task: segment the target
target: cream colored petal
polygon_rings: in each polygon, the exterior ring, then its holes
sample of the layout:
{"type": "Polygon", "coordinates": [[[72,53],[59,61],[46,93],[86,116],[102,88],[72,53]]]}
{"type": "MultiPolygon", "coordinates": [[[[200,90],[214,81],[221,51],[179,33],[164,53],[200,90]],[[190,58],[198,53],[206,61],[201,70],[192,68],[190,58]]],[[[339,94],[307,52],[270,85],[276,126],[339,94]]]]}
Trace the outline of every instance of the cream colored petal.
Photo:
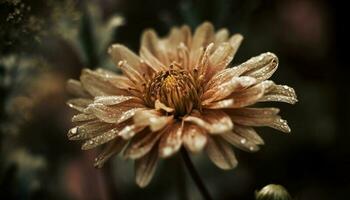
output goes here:
{"type": "Polygon", "coordinates": [[[225,100],[216,101],[218,102],[213,102],[207,105],[203,106],[204,108],[213,109],[218,109],[229,108],[233,106],[234,106],[234,101],[235,103],[234,99],[223,99],[225,100]]]}
{"type": "Polygon", "coordinates": [[[245,91],[244,89],[249,87],[255,84],[256,83],[256,79],[251,77],[246,76],[242,76],[240,77],[235,77],[228,81],[219,85],[218,86],[207,91],[203,94],[201,98],[202,100],[202,105],[207,105],[212,102],[215,101],[220,100],[230,95],[234,92],[241,91],[245,91]]]}
{"type": "Polygon", "coordinates": [[[123,75],[118,75],[113,72],[105,70],[105,69],[98,68],[96,71],[97,72],[103,76],[106,77],[104,78],[115,87],[120,89],[127,90],[133,89],[135,88],[135,84],[131,81],[130,80],[130,79],[123,75]]]}
{"type": "Polygon", "coordinates": [[[165,70],[167,69],[165,63],[163,63],[155,56],[149,51],[149,49],[143,46],[142,46],[140,50],[140,55],[141,57],[147,65],[151,68],[156,72],[161,72],[159,71],[165,70]]]}
{"type": "Polygon", "coordinates": [[[256,117],[268,117],[277,115],[280,111],[278,108],[241,108],[237,109],[227,110],[228,113],[229,111],[229,114],[233,114],[241,116],[256,117]]]}
{"type": "Polygon", "coordinates": [[[78,111],[83,112],[84,112],[84,110],[87,106],[93,102],[91,99],[79,98],[74,98],[76,99],[71,99],[67,101],[67,105],[72,108],[78,111]]]}
{"type": "Polygon", "coordinates": [[[143,59],[141,52],[142,51],[146,51],[141,49],[146,49],[150,54],[150,55],[155,56],[153,57],[159,60],[159,61],[167,66],[171,63],[170,62],[167,56],[168,46],[166,42],[158,37],[155,31],[151,29],[149,29],[144,31],[141,37],[141,44],[140,46],[141,48],[140,54],[143,59]]]}
{"type": "Polygon", "coordinates": [[[190,66],[187,66],[189,71],[194,72],[194,78],[196,78],[201,79],[198,77],[203,77],[201,78],[202,80],[205,76],[205,74],[207,71],[209,63],[209,57],[214,46],[214,43],[211,43],[204,47],[200,47],[191,51],[190,54],[190,66]]]}
{"type": "Polygon", "coordinates": [[[233,58],[234,57],[241,44],[243,40],[243,36],[240,34],[234,34],[229,40],[229,42],[233,48],[234,49],[232,53],[233,58]]]}
{"type": "Polygon", "coordinates": [[[125,140],[127,140],[131,138],[137,133],[141,131],[146,127],[142,126],[136,126],[134,123],[133,125],[129,125],[124,127],[118,134],[118,136],[120,136],[125,140]]]}
{"type": "Polygon", "coordinates": [[[100,145],[108,142],[116,138],[120,129],[120,127],[118,127],[110,130],[88,140],[81,146],[82,150],[88,150],[96,147],[100,145]]]}
{"type": "Polygon", "coordinates": [[[173,121],[173,116],[163,116],[162,113],[159,112],[154,110],[142,110],[138,112],[137,112],[134,117],[134,122],[136,126],[149,126],[152,131],[157,131],[161,129],[172,122],[170,121],[173,121]]]}
{"type": "Polygon", "coordinates": [[[236,66],[233,68],[227,68],[222,70],[217,73],[208,81],[204,87],[204,91],[212,90],[214,88],[222,84],[231,80],[235,77],[239,77],[238,76],[241,72],[240,73],[236,66]]]}
{"type": "Polygon", "coordinates": [[[158,156],[158,152],[155,148],[155,150],[152,150],[150,153],[139,159],[135,160],[135,171],[136,183],[142,188],[147,186],[150,182],[153,177],[157,166],[158,156]]]}
{"type": "Polygon", "coordinates": [[[203,57],[205,50],[205,48],[203,47],[201,47],[190,51],[189,64],[189,66],[187,66],[189,71],[191,71],[195,70],[197,74],[199,74],[198,70],[201,58],[203,57]]]}
{"type": "Polygon", "coordinates": [[[191,63],[190,57],[190,53],[188,48],[184,43],[180,43],[180,44],[177,48],[177,60],[176,60],[181,68],[179,69],[191,70],[193,66],[190,66],[190,61],[191,63]]]}
{"type": "Polygon", "coordinates": [[[226,98],[230,98],[234,99],[234,103],[233,104],[226,107],[227,108],[239,108],[244,107],[255,104],[262,96],[263,98],[265,88],[263,84],[261,83],[259,84],[254,86],[240,92],[233,93],[228,97],[226,98]]]}
{"type": "Polygon", "coordinates": [[[183,123],[176,123],[171,126],[171,127],[161,138],[159,144],[159,156],[165,158],[170,156],[177,152],[180,148],[182,144],[182,143],[183,123]]]}
{"type": "Polygon", "coordinates": [[[140,47],[142,48],[142,47],[146,48],[149,52],[155,56],[157,56],[158,47],[159,39],[156,32],[152,29],[146,29],[142,34],[141,39],[141,43],[140,47]]]}
{"type": "Polygon", "coordinates": [[[100,134],[109,130],[113,129],[115,126],[114,124],[110,124],[102,122],[99,120],[95,120],[83,124],[79,126],[73,127],[75,128],[70,129],[67,135],[69,140],[81,140],[91,138],[96,136],[100,134]]]}
{"type": "Polygon", "coordinates": [[[168,49],[172,51],[182,42],[184,42],[183,35],[179,28],[177,27],[173,27],[170,31],[170,32],[167,38],[166,37],[168,47],[172,49],[168,49]]]}
{"type": "Polygon", "coordinates": [[[128,77],[139,89],[141,88],[142,84],[146,83],[145,77],[137,71],[131,66],[130,65],[126,60],[123,60],[119,62],[118,65],[122,71],[124,75],[128,77]]]}
{"type": "Polygon", "coordinates": [[[192,35],[190,27],[186,25],[184,25],[180,28],[181,34],[182,32],[183,44],[185,44],[188,48],[191,44],[192,40],[192,35]]]}
{"type": "Polygon", "coordinates": [[[222,139],[220,138],[212,137],[208,137],[208,142],[206,146],[206,151],[211,161],[218,167],[225,170],[231,169],[236,167],[238,163],[234,153],[232,149],[228,143],[222,139]]]}
{"type": "Polygon", "coordinates": [[[208,77],[211,77],[215,73],[220,70],[224,69],[232,60],[235,52],[235,50],[231,45],[230,43],[225,42],[220,44],[219,45],[211,55],[209,59],[210,64],[210,68],[208,77]]]}
{"type": "Polygon", "coordinates": [[[232,130],[233,126],[233,124],[229,116],[224,112],[220,110],[204,110],[201,115],[196,115],[188,116],[184,117],[184,121],[192,123],[197,125],[203,128],[212,134],[219,134],[232,130]]]}
{"type": "Polygon", "coordinates": [[[227,67],[233,59],[243,39],[243,38],[240,34],[236,34],[232,36],[228,42],[223,42],[219,44],[213,53],[210,57],[210,67],[208,71],[206,77],[208,81],[213,75],[227,67]]]}
{"type": "Polygon", "coordinates": [[[205,22],[199,26],[198,27],[195,31],[192,42],[191,49],[194,50],[199,49],[197,48],[203,47],[203,48],[210,44],[214,39],[214,28],[212,24],[208,22],[205,22]]]}
{"type": "Polygon", "coordinates": [[[279,109],[273,108],[242,108],[238,109],[235,109],[227,111],[231,118],[234,122],[245,126],[266,126],[279,130],[283,132],[290,132],[290,129],[288,125],[286,120],[280,119],[282,118],[278,115],[279,109]]]}
{"type": "Polygon", "coordinates": [[[240,72],[239,75],[246,76],[250,76],[256,78],[258,82],[264,81],[265,80],[271,77],[273,73],[277,70],[278,64],[278,59],[276,55],[272,53],[268,52],[259,55],[250,59],[237,67],[239,72],[240,72]]]}
{"type": "Polygon", "coordinates": [[[177,27],[172,28],[170,32],[168,37],[166,38],[168,47],[170,51],[174,51],[174,48],[178,47],[180,44],[181,43],[182,43],[187,46],[190,44],[191,40],[191,31],[189,27],[185,25],[179,28],[177,27]]]}
{"type": "Polygon", "coordinates": [[[226,42],[228,40],[229,36],[229,31],[227,29],[223,28],[223,29],[218,30],[215,35],[215,39],[214,42],[215,44],[219,44],[223,42],[226,42]]]}
{"type": "Polygon", "coordinates": [[[210,90],[230,80],[234,77],[243,76],[248,76],[252,77],[256,79],[258,83],[269,78],[276,71],[278,64],[278,58],[272,53],[268,52],[252,58],[238,66],[232,68],[228,68],[221,71],[214,75],[208,82],[205,86],[205,91],[210,90]]]}
{"type": "Polygon", "coordinates": [[[89,98],[91,97],[90,94],[87,93],[84,89],[82,85],[79,81],[72,79],[70,79],[67,81],[66,88],[69,93],[78,97],[82,97],[89,98]]]}
{"type": "Polygon", "coordinates": [[[72,122],[84,122],[96,119],[96,116],[92,114],[86,114],[82,113],[80,114],[74,115],[72,118],[72,122]]]}
{"type": "Polygon", "coordinates": [[[175,110],[172,108],[167,106],[161,102],[157,99],[155,102],[155,109],[159,111],[159,110],[163,110],[169,113],[171,113],[175,110]]]}
{"type": "Polygon", "coordinates": [[[194,153],[196,153],[200,152],[204,148],[207,143],[207,139],[206,132],[205,130],[195,125],[189,124],[185,124],[183,132],[183,136],[182,139],[184,144],[187,149],[194,153]]]}
{"type": "Polygon", "coordinates": [[[120,138],[117,138],[106,144],[107,146],[103,149],[101,154],[96,157],[94,161],[94,167],[98,168],[102,168],[105,162],[110,159],[113,155],[116,155],[120,153],[125,145],[128,142],[120,138]]]}
{"type": "Polygon", "coordinates": [[[108,53],[110,54],[115,65],[118,65],[119,62],[123,60],[126,60],[130,65],[132,67],[140,74],[142,74],[146,73],[146,70],[142,64],[141,61],[140,57],[138,56],[129,49],[123,45],[119,44],[114,44],[108,49],[108,53]]]}
{"type": "Polygon", "coordinates": [[[258,100],[261,102],[272,101],[283,102],[291,104],[295,104],[298,101],[297,98],[296,94],[293,88],[290,87],[285,85],[281,85],[271,84],[266,90],[264,96],[258,100]]]}
{"type": "Polygon", "coordinates": [[[165,132],[166,129],[161,130],[163,131],[157,132],[152,132],[151,133],[149,129],[144,129],[144,130],[134,136],[124,152],[124,156],[127,158],[136,159],[138,159],[150,152],[150,151],[159,139],[165,132]]]}
{"type": "Polygon", "coordinates": [[[259,150],[259,146],[258,146],[254,143],[249,140],[246,139],[248,138],[245,138],[232,131],[231,131],[224,134],[220,135],[222,138],[231,144],[240,149],[246,151],[251,152],[255,152],[259,150]]]}
{"type": "Polygon", "coordinates": [[[84,71],[83,69],[80,79],[82,84],[86,91],[87,91],[93,96],[101,96],[122,95],[128,95],[128,91],[120,89],[112,84],[110,82],[109,78],[105,75],[104,74],[93,71],[86,69],[84,71]]]}
{"type": "Polygon", "coordinates": [[[144,102],[141,99],[134,96],[128,96],[120,95],[118,96],[99,96],[95,97],[94,102],[94,103],[101,104],[108,106],[113,105],[117,105],[124,102],[128,101],[129,102],[141,104],[144,102]]]}
{"type": "Polygon", "coordinates": [[[263,145],[264,143],[263,139],[260,137],[254,129],[254,128],[246,126],[243,126],[236,124],[235,123],[234,132],[250,141],[254,143],[255,144],[259,145],[263,145]]]}
{"type": "Polygon", "coordinates": [[[85,112],[94,114],[97,117],[103,121],[109,123],[120,123],[125,121],[133,117],[137,111],[144,110],[145,108],[138,107],[126,106],[121,105],[115,106],[107,106],[103,104],[99,103],[91,103],[85,110],[85,112]]]}

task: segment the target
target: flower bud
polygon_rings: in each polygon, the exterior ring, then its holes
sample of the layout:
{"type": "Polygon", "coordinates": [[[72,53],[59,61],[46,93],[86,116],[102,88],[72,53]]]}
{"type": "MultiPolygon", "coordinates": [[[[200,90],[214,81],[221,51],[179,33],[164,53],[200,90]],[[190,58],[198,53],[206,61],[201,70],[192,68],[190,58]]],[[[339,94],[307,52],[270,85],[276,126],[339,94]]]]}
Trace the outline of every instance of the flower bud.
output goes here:
{"type": "Polygon", "coordinates": [[[256,200],[290,200],[292,199],[290,195],[286,189],[281,185],[271,184],[268,185],[264,187],[260,190],[256,192],[255,197],[256,200]]]}

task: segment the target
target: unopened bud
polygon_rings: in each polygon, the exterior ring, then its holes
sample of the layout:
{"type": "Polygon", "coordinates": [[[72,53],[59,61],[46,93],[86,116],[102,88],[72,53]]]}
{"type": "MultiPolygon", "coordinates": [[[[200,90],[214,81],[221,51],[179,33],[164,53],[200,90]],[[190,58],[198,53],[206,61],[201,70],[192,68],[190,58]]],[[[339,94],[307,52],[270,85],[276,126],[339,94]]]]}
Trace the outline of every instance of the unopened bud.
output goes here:
{"type": "Polygon", "coordinates": [[[256,192],[255,197],[256,200],[290,200],[292,199],[290,195],[286,189],[281,185],[271,184],[269,184],[261,189],[261,190],[256,192]]]}

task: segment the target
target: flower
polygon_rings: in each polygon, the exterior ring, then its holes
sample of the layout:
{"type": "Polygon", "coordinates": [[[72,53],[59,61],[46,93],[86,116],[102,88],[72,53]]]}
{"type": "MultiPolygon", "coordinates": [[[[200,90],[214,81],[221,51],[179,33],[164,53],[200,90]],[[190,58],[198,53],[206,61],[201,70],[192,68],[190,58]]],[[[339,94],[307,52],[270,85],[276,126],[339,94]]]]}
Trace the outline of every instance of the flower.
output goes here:
{"type": "Polygon", "coordinates": [[[286,189],[281,185],[274,184],[270,184],[265,186],[261,189],[262,190],[256,191],[255,198],[257,200],[292,200],[291,196],[290,195],[286,189]]]}
{"type": "Polygon", "coordinates": [[[68,101],[68,105],[80,112],[71,119],[79,124],[68,132],[68,137],[72,140],[86,140],[81,149],[91,149],[103,144],[107,144],[95,161],[95,167],[101,167],[112,156],[122,152],[124,157],[135,160],[136,183],[143,188],[149,183],[154,173],[159,158],[166,158],[175,154],[183,145],[188,152],[196,153],[205,150],[212,162],[220,168],[225,169],[232,169],[238,164],[230,144],[249,152],[257,151],[264,142],[253,127],[266,126],[285,132],[290,132],[288,125],[278,114],[280,109],[274,108],[255,108],[249,107],[258,102],[276,101],[294,104],[297,100],[294,90],[290,87],[283,85],[278,85],[268,80],[278,67],[278,58],[272,53],[265,53],[252,58],[240,65],[233,67],[229,66],[243,38],[239,33],[229,37],[229,33],[225,28],[215,32],[212,24],[205,22],[198,27],[192,36],[189,26],[174,27],[166,38],[159,38],[153,29],[144,31],[141,41],[140,55],[136,55],[126,47],[120,44],[113,44],[108,51],[114,62],[122,70],[123,76],[102,69],[92,70],[84,69],[79,80],[68,80],[68,90],[78,97],[68,101]]]}

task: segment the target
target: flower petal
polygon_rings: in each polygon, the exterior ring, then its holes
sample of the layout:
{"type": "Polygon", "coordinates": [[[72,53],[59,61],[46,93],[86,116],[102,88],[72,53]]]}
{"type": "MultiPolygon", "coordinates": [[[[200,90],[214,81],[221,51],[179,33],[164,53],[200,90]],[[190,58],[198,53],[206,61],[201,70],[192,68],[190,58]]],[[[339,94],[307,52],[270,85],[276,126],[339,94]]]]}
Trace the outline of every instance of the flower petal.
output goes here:
{"type": "MultiPolygon", "coordinates": [[[[239,108],[248,106],[256,103],[262,97],[263,97],[265,89],[264,84],[260,83],[260,84],[254,86],[247,89],[232,93],[228,98],[224,100],[217,102],[213,103],[213,105],[222,104],[220,105],[224,104],[227,99],[231,99],[235,100],[234,101],[233,104],[227,104],[225,108],[239,108]]],[[[210,106],[211,105],[207,106],[210,107],[210,106]]]]}
{"type": "Polygon", "coordinates": [[[215,134],[219,134],[232,130],[233,126],[233,124],[229,116],[224,112],[220,110],[204,110],[201,115],[197,115],[197,114],[189,116],[184,117],[184,121],[193,123],[203,128],[209,132],[210,133],[215,134]]]}
{"type": "Polygon", "coordinates": [[[119,62],[118,65],[122,71],[124,75],[128,77],[139,89],[141,88],[142,84],[144,84],[146,81],[143,75],[141,74],[131,66],[130,65],[126,60],[123,60],[119,62]]]}
{"type": "Polygon", "coordinates": [[[172,28],[168,37],[164,39],[168,40],[167,41],[166,45],[167,44],[170,51],[172,51],[176,49],[182,42],[187,48],[190,44],[191,40],[191,31],[189,27],[190,26],[184,25],[182,27],[178,28],[179,27],[172,28]]]}
{"type": "Polygon", "coordinates": [[[215,35],[214,44],[220,44],[227,41],[229,37],[229,31],[227,29],[223,28],[219,30],[218,30],[215,35]]]}
{"type": "Polygon", "coordinates": [[[235,123],[234,132],[250,141],[254,143],[255,144],[259,145],[263,145],[264,143],[263,139],[260,137],[254,129],[254,128],[246,126],[242,126],[237,124],[237,126],[235,123]]]}
{"type": "Polygon", "coordinates": [[[106,105],[107,106],[112,105],[116,105],[127,101],[130,102],[142,104],[144,102],[141,99],[134,96],[128,96],[121,95],[117,96],[99,96],[95,97],[94,102],[94,103],[106,105]]]}
{"type": "Polygon", "coordinates": [[[239,135],[233,131],[231,131],[224,134],[220,135],[222,138],[231,144],[240,149],[246,151],[250,152],[254,152],[259,150],[259,146],[258,146],[254,143],[239,135]]]}
{"type": "Polygon", "coordinates": [[[159,71],[165,70],[167,69],[165,64],[163,63],[156,57],[150,52],[148,48],[142,46],[140,50],[140,55],[146,64],[156,72],[161,72],[159,71]]]}
{"type": "Polygon", "coordinates": [[[180,30],[182,34],[183,45],[184,43],[187,47],[190,46],[190,45],[192,41],[192,35],[190,27],[186,25],[183,25],[180,29],[180,30]]]}
{"type": "Polygon", "coordinates": [[[209,104],[204,106],[204,108],[213,109],[219,109],[228,108],[234,106],[234,101],[235,103],[234,99],[223,99],[225,100],[216,101],[218,102],[213,102],[209,104]]]}
{"type": "Polygon", "coordinates": [[[232,53],[233,54],[233,58],[234,57],[238,49],[239,49],[240,45],[243,40],[243,36],[240,34],[234,34],[229,40],[229,42],[233,48],[234,49],[232,53]]]}
{"type": "Polygon", "coordinates": [[[210,70],[208,71],[207,78],[211,78],[214,74],[228,66],[234,57],[243,39],[242,35],[238,34],[236,34],[232,36],[228,42],[221,42],[210,57],[210,70]]]}
{"type": "Polygon", "coordinates": [[[120,105],[116,106],[107,106],[103,104],[99,103],[91,103],[85,110],[86,112],[94,114],[97,117],[103,121],[109,123],[120,123],[125,121],[133,117],[137,111],[143,110],[146,108],[142,108],[139,106],[137,107],[120,105]]]}
{"type": "Polygon", "coordinates": [[[252,58],[238,66],[230,68],[225,69],[219,72],[212,77],[205,86],[205,91],[210,90],[230,80],[235,77],[244,76],[248,76],[252,77],[256,79],[258,83],[269,78],[276,71],[278,64],[278,59],[276,55],[272,53],[268,52],[252,58]]]}
{"type": "Polygon", "coordinates": [[[183,136],[182,139],[184,144],[187,149],[194,153],[198,153],[199,152],[204,148],[207,143],[207,140],[206,131],[199,127],[195,125],[189,124],[185,124],[183,132],[183,136]]]}
{"type": "Polygon", "coordinates": [[[210,44],[213,41],[214,37],[214,28],[212,24],[208,22],[204,22],[196,29],[194,34],[192,43],[191,48],[193,50],[195,50],[201,47],[203,47],[203,48],[210,44]]]}
{"type": "Polygon", "coordinates": [[[264,95],[263,97],[259,99],[259,102],[273,101],[289,103],[290,104],[294,104],[298,101],[297,98],[296,94],[293,88],[290,87],[285,85],[281,85],[271,84],[266,90],[264,95]]]}
{"type": "Polygon", "coordinates": [[[290,129],[288,125],[286,120],[280,119],[282,118],[278,115],[279,109],[275,108],[239,108],[241,109],[237,109],[229,110],[227,111],[231,118],[234,122],[245,126],[267,126],[278,130],[284,132],[290,132],[290,129]]]}
{"type": "Polygon", "coordinates": [[[84,89],[80,81],[72,79],[69,79],[67,82],[66,87],[68,92],[73,95],[80,97],[87,97],[87,98],[91,97],[84,89]]]}
{"type": "Polygon", "coordinates": [[[163,110],[169,113],[173,112],[175,110],[172,108],[167,106],[161,102],[157,99],[155,102],[155,109],[158,110],[163,110]]]}
{"type": "Polygon", "coordinates": [[[86,91],[87,91],[93,96],[102,96],[123,95],[128,95],[128,91],[119,88],[112,84],[110,82],[109,78],[105,75],[101,73],[95,71],[87,70],[89,69],[84,69],[80,78],[82,84],[86,91]]]}
{"type": "Polygon", "coordinates": [[[134,117],[134,122],[136,126],[149,126],[152,131],[157,131],[161,129],[168,124],[173,120],[173,116],[163,116],[162,113],[159,112],[154,110],[142,110],[138,112],[137,112],[134,117]]]}
{"type": "Polygon", "coordinates": [[[146,127],[142,126],[136,126],[134,123],[133,125],[129,125],[124,127],[118,134],[118,136],[120,136],[125,140],[127,140],[131,138],[137,133],[144,129],[146,127]]]}
{"type": "Polygon", "coordinates": [[[159,156],[165,158],[170,156],[177,152],[180,148],[182,144],[182,143],[183,123],[175,123],[175,124],[171,126],[171,127],[162,137],[159,144],[159,156]]]}
{"type": "Polygon", "coordinates": [[[148,153],[156,143],[159,139],[165,132],[166,129],[161,130],[163,131],[157,132],[152,132],[148,129],[144,129],[144,130],[140,132],[132,138],[132,139],[124,152],[124,156],[127,158],[136,159],[140,158],[148,153]]]}
{"type": "Polygon", "coordinates": [[[278,64],[278,59],[276,55],[272,53],[268,52],[267,53],[259,54],[261,55],[252,58],[238,66],[237,66],[239,73],[240,71],[239,75],[246,76],[250,76],[256,78],[258,82],[264,81],[265,80],[271,77],[273,73],[277,70],[278,64]]]}
{"type": "Polygon", "coordinates": [[[113,140],[109,143],[105,145],[108,145],[103,149],[101,154],[96,157],[94,161],[94,167],[98,168],[102,168],[105,162],[110,159],[113,155],[116,155],[121,152],[124,146],[126,145],[127,141],[124,140],[120,138],[117,138],[113,140]]]}
{"type": "Polygon", "coordinates": [[[135,169],[136,183],[142,188],[147,186],[153,177],[156,169],[158,158],[158,151],[154,150],[152,150],[152,151],[143,157],[135,161],[135,169]]]}
{"type": "Polygon", "coordinates": [[[141,48],[146,48],[149,52],[155,56],[157,56],[158,47],[159,39],[156,32],[152,29],[147,29],[142,33],[141,40],[141,48]]]}
{"type": "Polygon", "coordinates": [[[238,163],[234,153],[232,149],[228,143],[222,139],[213,137],[208,137],[208,142],[206,146],[206,151],[211,161],[218,167],[225,170],[231,169],[237,166],[238,163]]]}
{"type": "Polygon", "coordinates": [[[118,75],[110,71],[108,71],[104,69],[99,68],[95,71],[97,72],[102,76],[104,76],[106,80],[110,83],[115,87],[119,88],[120,89],[126,90],[135,89],[135,85],[130,79],[123,75],[118,75]]]}
{"type": "Polygon", "coordinates": [[[84,122],[96,119],[96,116],[92,114],[88,114],[80,113],[81,114],[74,115],[72,118],[72,122],[84,122]]]}
{"type": "Polygon", "coordinates": [[[170,51],[174,51],[176,48],[180,43],[184,43],[183,33],[181,31],[178,27],[173,27],[170,31],[170,32],[167,38],[166,37],[167,42],[166,44],[170,51]]]}
{"type": "Polygon", "coordinates": [[[100,145],[108,142],[116,138],[120,129],[120,127],[118,127],[110,130],[88,140],[81,146],[82,150],[88,150],[96,147],[100,145]]]}
{"type": "Polygon", "coordinates": [[[69,140],[79,140],[91,138],[96,136],[100,134],[109,130],[113,129],[115,126],[114,124],[110,124],[102,122],[99,120],[95,120],[83,124],[79,126],[73,127],[75,128],[70,129],[67,135],[69,140]]]}
{"type": "Polygon", "coordinates": [[[220,100],[228,96],[234,92],[237,91],[244,91],[244,89],[249,87],[255,84],[256,83],[256,79],[248,76],[243,76],[239,77],[235,77],[228,81],[223,83],[222,84],[207,91],[203,94],[201,98],[203,102],[202,101],[202,105],[206,105],[214,101],[220,100]]]}
{"type": "Polygon", "coordinates": [[[230,43],[224,42],[219,45],[211,55],[209,59],[210,65],[210,69],[209,73],[212,73],[212,75],[218,71],[223,69],[232,61],[235,51],[235,50],[231,45],[230,43]]]}
{"type": "Polygon", "coordinates": [[[76,99],[71,99],[67,101],[67,105],[72,108],[78,111],[83,112],[84,112],[84,110],[87,106],[93,102],[91,99],[79,98],[74,98],[76,99]]]}
{"type": "Polygon", "coordinates": [[[118,65],[119,62],[123,60],[126,60],[130,65],[132,67],[140,74],[142,74],[146,73],[146,69],[145,68],[142,64],[140,57],[138,56],[129,49],[123,45],[119,44],[114,44],[108,49],[108,53],[110,54],[115,65],[118,65]]]}

